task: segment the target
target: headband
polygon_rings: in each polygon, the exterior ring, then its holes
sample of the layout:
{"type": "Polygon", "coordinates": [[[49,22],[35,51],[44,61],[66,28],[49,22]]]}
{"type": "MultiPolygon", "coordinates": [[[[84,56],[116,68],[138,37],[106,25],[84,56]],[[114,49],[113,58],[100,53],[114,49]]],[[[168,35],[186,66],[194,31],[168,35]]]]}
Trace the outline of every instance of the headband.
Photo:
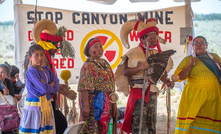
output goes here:
{"type": "Polygon", "coordinates": [[[92,40],[89,44],[88,49],[89,51],[91,47],[95,44],[102,41],[98,40],[100,39],[96,39],[92,40]]]}
{"type": "Polygon", "coordinates": [[[152,33],[156,33],[157,36],[159,31],[159,30],[156,26],[152,26],[152,27],[147,28],[138,33],[138,37],[141,38],[145,35],[148,34],[152,33]]]}

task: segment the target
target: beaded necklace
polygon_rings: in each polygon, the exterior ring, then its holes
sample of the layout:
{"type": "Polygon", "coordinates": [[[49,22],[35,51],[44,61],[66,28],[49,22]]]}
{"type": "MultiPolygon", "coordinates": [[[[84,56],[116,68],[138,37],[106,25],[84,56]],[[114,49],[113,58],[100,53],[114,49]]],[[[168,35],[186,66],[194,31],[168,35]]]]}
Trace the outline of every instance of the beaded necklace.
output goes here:
{"type": "Polygon", "coordinates": [[[198,55],[195,57],[206,57],[208,55],[206,54],[204,55],[198,55]]]}
{"type": "Polygon", "coordinates": [[[104,62],[103,59],[101,59],[101,62],[103,62],[103,65],[102,66],[100,62],[94,59],[95,62],[98,64],[98,66],[100,66],[102,70],[106,72],[106,69],[109,71],[109,69],[104,62]],[[104,65],[104,66],[103,66],[104,65]]]}
{"type": "Polygon", "coordinates": [[[107,74],[107,70],[109,72],[110,71],[109,68],[108,68],[102,58],[101,60],[103,63],[103,64],[105,67],[102,66],[100,62],[99,62],[95,59],[93,60],[100,66],[103,71],[107,74]]]}

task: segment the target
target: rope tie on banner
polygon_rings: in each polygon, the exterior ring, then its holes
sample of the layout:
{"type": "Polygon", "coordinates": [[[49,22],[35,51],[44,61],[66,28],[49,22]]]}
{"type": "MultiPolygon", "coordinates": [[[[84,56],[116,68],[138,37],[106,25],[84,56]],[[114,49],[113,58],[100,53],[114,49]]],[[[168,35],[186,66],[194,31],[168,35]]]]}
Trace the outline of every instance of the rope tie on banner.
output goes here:
{"type": "Polygon", "coordinates": [[[188,43],[192,44],[190,43],[192,43],[192,38],[193,40],[192,36],[190,36],[188,35],[184,42],[185,42],[184,54],[186,52],[187,44],[188,43]]]}

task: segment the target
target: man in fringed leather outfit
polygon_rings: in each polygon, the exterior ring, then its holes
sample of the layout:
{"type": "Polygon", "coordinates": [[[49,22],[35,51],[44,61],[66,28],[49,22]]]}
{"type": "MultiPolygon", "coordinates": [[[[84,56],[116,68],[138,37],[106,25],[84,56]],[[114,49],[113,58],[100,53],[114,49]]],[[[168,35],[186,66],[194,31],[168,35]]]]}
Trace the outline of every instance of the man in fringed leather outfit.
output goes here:
{"type": "Polygon", "coordinates": [[[142,122],[141,134],[155,134],[156,132],[157,98],[159,91],[156,84],[159,79],[168,86],[174,87],[169,78],[167,78],[166,72],[169,72],[173,66],[173,62],[170,57],[175,51],[171,50],[167,51],[161,53],[159,42],[163,41],[158,35],[159,30],[156,26],[157,20],[152,18],[146,20],[146,24],[142,20],[134,21],[136,20],[129,21],[124,24],[121,29],[121,40],[123,44],[126,48],[129,48],[129,44],[127,40],[127,37],[131,30],[135,30],[139,32],[138,35],[140,42],[138,46],[131,49],[124,55],[122,56],[122,60],[120,64],[119,64],[115,73],[115,80],[117,88],[117,91],[122,92],[127,96],[129,93],[129,96],[125,113],[124,121],[122,126],[122,130],[128,133],[136,134],[139,130],[140,116],[142,96],[142,92],[144,75],[144,70],[148,68],[148,77],[149,85],[146,85],[146,89],[144,101],[144,106],[142,122]],[[146,49],[149,49],[148,56],[148,61],[145,60],[146,49]],[[147,43],[149,43],[149,48],[146,48],[147,43]],[[157,47],[157,49],[153,48],[157,47]]]}

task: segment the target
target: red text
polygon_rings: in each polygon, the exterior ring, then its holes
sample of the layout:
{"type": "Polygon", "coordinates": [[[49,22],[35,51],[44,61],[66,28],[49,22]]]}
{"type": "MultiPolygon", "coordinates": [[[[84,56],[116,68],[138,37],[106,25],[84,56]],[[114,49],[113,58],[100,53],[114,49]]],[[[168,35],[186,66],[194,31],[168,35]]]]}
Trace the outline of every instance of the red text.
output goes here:
{"type": "Polygon", "coordinates": [[[56,58],[53,60],[54,66],[55,64],[56,69],[64,69],[69,68],[67,69],[74,68],[74,59],[70,58],[66,59],[68,58],[62,59],[64,58],[56,58]]]}

